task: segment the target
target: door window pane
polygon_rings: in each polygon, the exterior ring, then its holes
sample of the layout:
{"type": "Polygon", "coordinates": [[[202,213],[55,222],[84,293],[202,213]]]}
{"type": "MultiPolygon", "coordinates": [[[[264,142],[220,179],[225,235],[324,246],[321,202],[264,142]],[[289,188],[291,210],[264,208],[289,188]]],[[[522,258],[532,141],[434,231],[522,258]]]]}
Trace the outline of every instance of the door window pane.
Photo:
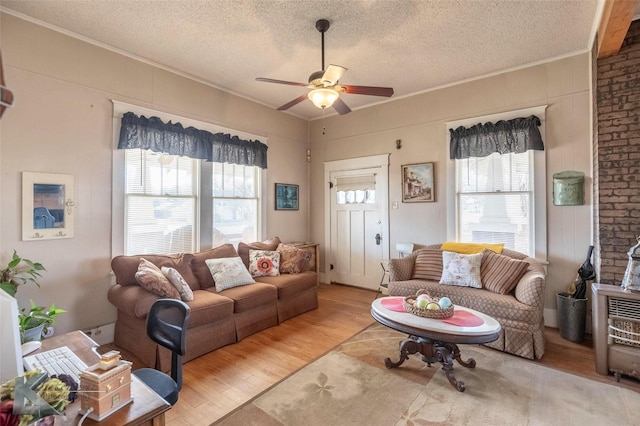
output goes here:
{"type": "Polygon", "coordinates": [[[375,189],[368,189],[366,190],[359,190],[337,191],[336,194],[336,204],[362,204],[364,203],[369,204],[375,203],[375,189]]]}

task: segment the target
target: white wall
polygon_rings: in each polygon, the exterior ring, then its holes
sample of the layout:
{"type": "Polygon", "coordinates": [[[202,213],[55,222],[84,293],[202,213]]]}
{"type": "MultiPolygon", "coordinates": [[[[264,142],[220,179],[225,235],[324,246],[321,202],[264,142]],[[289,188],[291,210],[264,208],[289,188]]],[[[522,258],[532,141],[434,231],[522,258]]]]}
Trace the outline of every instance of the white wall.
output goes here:
{"type": "Polygon", "coordinates": [[[69,312],[59,317],[56,332],[90,328],[115,321],[115,310],[105,298],[110,283],[112,163],[113,137],[111,100],[114,99],[266,137],[269,145],[267,183],[263,196],[267,198],[267,236],[277,235],[284,240],[308,240],[308,166],[306,160],[307,122],[147,64],[134,60],[6,14],[0,14],[0,36],[6,83],[15,95],[14,107],[6,111],[1,120],[0,135],[0,265],[5,265],[15,248],[22,256],[42,263],[47,269],[41,280],[42,288],[30,287],[19,290],[18,297],[21,306],[26,306],[30,298],[41,304],[55,303],[69,312]],[[75,237],[71,239],[21,242],[21,174],[25,171],[74,175],[76,192],[75,237]],[[300,211],[274,211],[274,186],[275,182],[300,184],[300,211]]]}
{"type": "MultiPolygon", "coordinates": [[[[454,182],[446,174],[449,152],[445,122],[543,105],[547,105],[545,145],[546,161],[548,262],[549,261],[545,302],[547,324],[555,325],[556,292],[564,291],[573,280],[591,241],[592,203],[590,60],[589,53],[579,55],[468,82],[356,111],[344,116],[334,116],[310,123],[310,140],[312,155],[311,180],[311,238],[324,244],[324,224],[322,217],[327,208],[324,203],[323,161],[390,153],[390,246],[393,257],[395,242],[410,241],[421,244],[439,243],[447,240],[447,224],[452,219],[447,216],[447,204],[451,196],[454,182]],[[401,203],[400,165],[434,161],[436,184],[436,203],[401,203]],[[586,174],[585,206],[555,207],[552,202],[552,174],[566,170],[582,171],[586,174]],[[398,139],[402,139],[402,148],[397,150],[394,143],[398,139]],[[399,209],[391,209],[393,202],[398,202],[399,209]]],[[[352,95],[344,95],[346,104],[352,95]]]]}

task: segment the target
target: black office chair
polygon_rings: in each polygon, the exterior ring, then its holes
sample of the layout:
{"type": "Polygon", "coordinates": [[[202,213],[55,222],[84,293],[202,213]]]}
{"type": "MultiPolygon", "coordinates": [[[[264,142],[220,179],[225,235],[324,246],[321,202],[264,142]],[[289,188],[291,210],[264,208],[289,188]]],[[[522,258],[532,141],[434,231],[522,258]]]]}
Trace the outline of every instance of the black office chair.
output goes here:
{"type": "Polygon", "coordinates": [[[147,320],[147,333],[150,338],[160,345],[172,351],[171,368],[171,376],[152,368],[144,368],[133,371],[133,374],[173,406],[177,402],[179,392],[182,387],[182,357],[186,350],[186,331],[190,313],[190,309],[188,305],[180,300],[174,299],[159,299],[151,307],[147,320]]]}

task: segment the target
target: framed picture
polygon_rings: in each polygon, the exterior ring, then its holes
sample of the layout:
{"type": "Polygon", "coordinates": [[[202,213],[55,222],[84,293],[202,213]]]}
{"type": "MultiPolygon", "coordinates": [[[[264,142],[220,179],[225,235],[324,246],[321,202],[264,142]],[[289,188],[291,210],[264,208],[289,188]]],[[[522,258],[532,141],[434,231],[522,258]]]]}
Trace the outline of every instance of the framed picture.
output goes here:
{"type": "Polygon", "coordinates": [[[299,185],[289,184],[275,183],[275,210],[299,210],[299,185]]]}
{"type": "Polygon", "coordinates": [[[418,164],[401,165],[402,187],[402,202],[412,203],[415,202],[435,202],[434,163],[422,163],[418,164]]]}
{"type": "Polygon", "coordinates": [[[22,172],[22,241],[36,241],[50,239],[72,238],[74,234],[74,219],[72,215],[74,204],[74,175],[27,172],[22,172]]]}

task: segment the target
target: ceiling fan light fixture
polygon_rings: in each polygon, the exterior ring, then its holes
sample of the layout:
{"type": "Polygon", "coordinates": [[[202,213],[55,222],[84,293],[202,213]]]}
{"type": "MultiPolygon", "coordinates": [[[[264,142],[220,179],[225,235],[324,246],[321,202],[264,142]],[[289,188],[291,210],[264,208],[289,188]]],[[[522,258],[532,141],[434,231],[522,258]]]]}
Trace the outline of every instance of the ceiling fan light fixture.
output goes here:
{"type": "Polygon", "coordinates": [[[317,107],[323,109],[332,106],[334,102],[338,99],[339,93],[333,89],[325,88],[319,88],[312,90],[308,93],[308,97],[313,103],[317,107]]]}

